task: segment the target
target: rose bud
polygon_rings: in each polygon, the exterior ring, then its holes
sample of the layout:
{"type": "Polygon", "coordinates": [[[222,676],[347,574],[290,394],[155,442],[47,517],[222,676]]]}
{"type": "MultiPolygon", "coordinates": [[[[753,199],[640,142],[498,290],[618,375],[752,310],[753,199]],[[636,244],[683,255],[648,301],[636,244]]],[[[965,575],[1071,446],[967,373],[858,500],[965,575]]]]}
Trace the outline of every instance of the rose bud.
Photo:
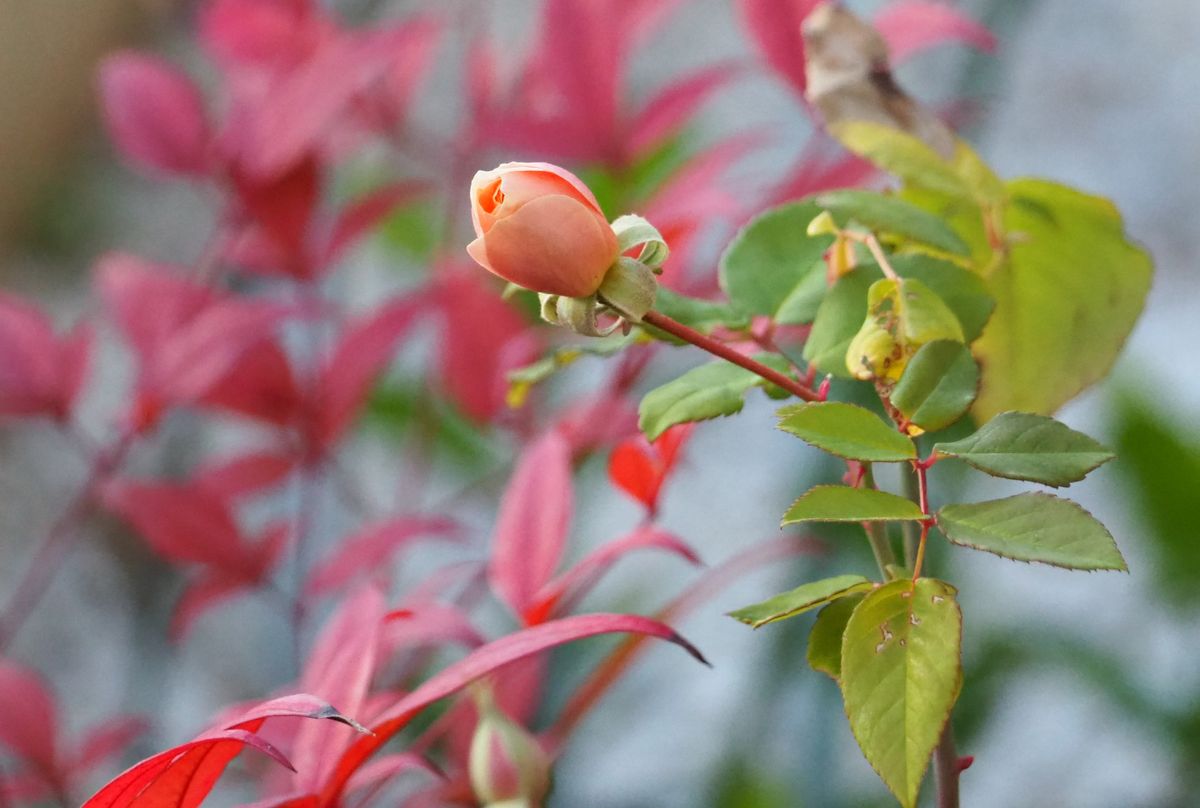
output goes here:
{"type": "Polygon", "coordinates": [[[595,293],[618,256],[618,241],[591,191],[576,176],[552,164],[511,162],[475,174],[470,187],[472,218],[477,238],[466,247],[471,257],[486,269],[512,283],[532,291],[582,299],[595,293]]]}
{"type": "Polygon", "coordinates": [[[471,691],[480,717],[470,745],[468,768],[473,791],[480,803],[488,808],[506,808],[510,805],[540,808],[550,788],[550,761],[536,738],[498,708],[489,684],[480,684],[471,691]]]}

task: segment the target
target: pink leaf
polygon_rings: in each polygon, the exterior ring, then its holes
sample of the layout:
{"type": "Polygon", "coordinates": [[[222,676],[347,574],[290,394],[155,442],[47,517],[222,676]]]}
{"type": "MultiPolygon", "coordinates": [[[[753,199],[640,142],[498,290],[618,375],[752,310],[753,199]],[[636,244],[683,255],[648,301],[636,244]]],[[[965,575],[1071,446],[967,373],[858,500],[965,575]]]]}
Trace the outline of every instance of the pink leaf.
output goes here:
{"type": "MultiPolygon", "coordinates": [[[[361,713],[379,656],[381,632],[385,608],[384,596],[372,587],[363,587],[356,595],[346,600],[328,622],[318,638],[301,678],[301,688],[338,705],[352,715],[361,713]]],[[[337,753],[348,746],[353,733],[350,728],[319,724],[307,724],[300,727],[296,735],[293,756],[298,768],[296,783],[301,792],[316,792],[336,763],[337,753]]]]}
{"type": "Polygon", "coordinates": [[[44,415],[61,419],[69,414],[82,382],[90,346],[90,332],[85,326],[78,327],[74,333],[61,340],[55,334],[50,320],[40,309],[16,297],[0,293],[0,414],[15,415],[44,415]]]}
{"type": "Polygon", "coordinates": [[[458,538],[460,525],[449,518],[402,516],[367,526],[339,542],[336,551],[313,571],[307,583],[306,590],[309,596],[320,596],[344,587],[359,577],[387,567],[395,554],[404,549],[416,539],[427,537],[445,539],[458,538]]]}
{"type": "Polygon", "coordinates": [[[258,225],[271,246],[275,248],[285,263],[275,271],[300,277],[308,277],[312,270],[308,253],[310,227],[315,215],[321,188],[321,170],[314,156],[308,155],[290,165],[287,170],[268,177],[253,176],[240,167],[232,173],[240,201],[251,221],[258,225]]]}
{"type": "Polygon", "coordinates": [[[294,467],[297,459],[294,455],[273,451],[255,451],[214,462],[210,461],[196,471],[194,479],[198,485],[210,491],[223,500],[229,500],[259,493],[281,484],[294,467]]]}
{"type": "Polygon", "coordinates": [[[156,552],[168,561],[197,563],[212,567],[244,580],[252,580],[259,571],[249,567],[255,558],[248,550],[228,505],[209,490],[193,485],[163,482],[143,483],[126,479],[114,481],[105,487],[102,494],[106,507],[130,522],[156,552]]]}
{"type": "Polygon", "coordinates": [[[489,580],[494,591],[517,615],[523,614],[533,602],[538,591],[552,576],[560,561],[573,508],[570,447],[561,434],[551,430],[524,449],[501,501],[492,547],[489,580]]]}
{"type": "Polygon", "coordinates": [[[392,299],[368,315],[350,324],[342,336],[323,372],[319,389],[317,443],[328,448],[336,443],[350,425],[376,377],[386,368],[396,354],[396,344],[412,325],[424,302],[420,295],[392,299]]]}
{"type": "Polygon", "coordinates": [[[605,392],[573,403],[560,414],[556,427],[565,437],[571,446],[573,455],[602,449],[638,433],[638,416],[636,406],[618,392],[605,392]]]}
{"type": "Polygon", "coordinates": [[[95,767],[124,752],[130,744],[143,735],[149,729],[149,725],[144,719],[126,716],[107,720],[88,731],[79,745],[72,768],[75,773],[84,774],[95,767]]]}
{"type": "Polygon", "coordinates": [[[522,630],[494,641],[470,653],[432,677],[415,690],[401,699],[374,722],[373,735],[360,738],[342,758],[322,794],[322,804],[333,804],[342,792],[348,779],[374,751],[385,743],[423,709],[501,667],[568,642],[607,633],[633,633],[661,638],[679,645],[698,660],[707,664],[698,650],[668,626],[648,618],[633,615],[593,614],[565,618],[522,630]]]}
{"type": "Polygon", "coordinates": [[[104,119],[111,137],[126,157],[143,166],[157,171],[202,177],[208,171],[211,134],[199,91],[186,75],[161,59],[125,51],[106,58],[100,68],[100,90],[104,119]]]}
{"type": "Polygon", "coordinates": [[[214,0],[202,6],[199,21],[200,39],[208,51],[229,70],[253,66],[273,68],[295,62],[311,51],[323,33],[316,15],[317,7],[311,0],[214,0]]]}
{"type": "Polygon", "coordinates": [[[368,194],[343,208],[338,215],[326,247],[323,261],[325,265],[332,264],[350,247],[385,220],[396,208],[412,200],[428,188],[425,183],[410,181],[390,184],[368,194]]]}
{"type": "Polygon", "coordinates": [[[957,42],[991,54],[996,48],[996,38],[989,29],[952,6],[928,0],[897,0],[879,10],[874,19],[874,24],[888,44],[892,62],[902,62],[931,47],[950,42],[957,42]]]}
{"type": "Polygon", "coordinates": [[[630,552],[647,549],[658,549],[672,553],[696,565],[702,564],[701,560],[687,543],[667,531],[653,527],[645,527],[596,549],[571,568],[542,587],[534,603],[524,614],[525,624],[536,624],[569,610],[581,600],[618,561],[630,552]]]}
{"type": "Polygon", "coordinates": [[[50,774],[57,771],[58,765],[56,706],[53,696],[38,673],[0,658],[0,721],[0,745],[6,746],[30,767],[43,774],[50,774]]]}
{"type": "Polygon", "coordinates": [[[448,605],[428,603],[391,612],[387,616],[384,632],[384,637],[389,654],[400,650],[410,650],[419,646],[438,645],[453,642],[469,648],[480,646],[486,641],[461,609],[448,605]]]}
{"type": "Polygon", "coordinates": [[[802,22],[812,10],[824,0],[739,0],[740,11],[745,24],[768,65],[788,83],[802,97],[806,87],[805,52],[801,29],[802,22]]]}
{"type": "Polygon", "coordinates": [[[647,101],[630,126],[629,150],[636,154],[646,153],[679,132],[699,109],[718,90],[738,77],[742,71],[738,65],[727,61],[704,68],[672,82],[647,101]]]}

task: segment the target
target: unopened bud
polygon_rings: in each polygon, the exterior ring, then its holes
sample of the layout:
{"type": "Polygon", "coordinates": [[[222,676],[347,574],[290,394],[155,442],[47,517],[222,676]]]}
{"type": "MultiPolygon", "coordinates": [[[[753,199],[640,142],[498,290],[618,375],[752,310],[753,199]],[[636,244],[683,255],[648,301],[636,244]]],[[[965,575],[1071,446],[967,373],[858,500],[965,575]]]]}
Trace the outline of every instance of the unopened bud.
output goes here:
{"type": "Polygon", "coordinates": [[[476,798],[487,808],[540,808],[550,786],[550,761],[536,738],[500,710],[496,704],[490,686],[482,685],[472,691],[479,717],[469,754],[469,776],[476,798]]]}

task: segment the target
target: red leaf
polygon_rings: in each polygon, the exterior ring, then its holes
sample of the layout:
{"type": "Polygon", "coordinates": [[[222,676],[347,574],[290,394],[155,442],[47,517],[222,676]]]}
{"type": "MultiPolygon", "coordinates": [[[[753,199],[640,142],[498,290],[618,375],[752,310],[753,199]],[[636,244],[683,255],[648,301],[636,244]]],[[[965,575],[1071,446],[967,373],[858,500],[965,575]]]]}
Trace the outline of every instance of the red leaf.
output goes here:
{"type": "Polygon", "coordinates": [[[396,344],[412,325],[425,302],[420,295],[396,298],[348,326],[323,371],[318,392],[318,423],[316,439],[321,446],[330,447],[338,441],[352,422],[355,415],[368,394],[375,379],[390,363],[396,352],[396,344]]]}
{"type": "Polygon", "coordinates": [[[354,726],[354,722],[342,715],[327,703],[308,695],[301,694],[269,700],[224,723],[224,728],[205,732],[192,741],[172,748],[144,760],[122,773],[84,803],[84,808],[196,808],[209,793],[228,764],[246,745],[258,749],[287,768],[292,768],[290,762],[274,747],[255,733],[266,719],[277,717],[296,717],[331,720],[354,726]]]}
{"type": "Polygon", "coordinates": [[[412,200],[427,189],[427,185],[421,182],[409,181],[394,183],[380,188],[349,204],[339,212],[326,246],[322,264],[327,265],[334,263],[345,251],[382,222],[398,207],[412,200]]]}
{"type": "Polygon", "coordinates": [[[556,427],[565,437],[571,446],[573,455],[599,450],[638,433],[638,412],[632,402],[618,392],[609,391],[588,397],[569,406],[560,415],[556,427]]]}
{"type": "Polygon", "coordinates": [[[279,271],[299,277],[308,277],[312,270],[308,254],[309,230],[314,218],[321,191],[321,171],[316,158],[309,155],[289,166],[287,171],[272,176],[260,177],[249,174],[240,166],[233,171],[233,179],[240,200],[246,212],[286,263],[279,271]]]}
{"type": "Polygon", "coordinates": [[[211,54],[230,71],[250,66],[273,68],[293,62],[307,54],[324,32],[316,16],[316,5],[310,0],[215,0],[202,6],[199,21],[200,40],[211,54]]]}
{"type": "Polygon", "coordinates": [[[0,658],[0,717],[0,745],[6,746],[32,769],[44,776],[51,776],[58,771],[57,718],[54,698],[38,673],[0,658]]]}
{"type": "Polygon", "coordinates": [[[108,57],[100,65],[99,82],[104,119],[111,137],[126,157],[146,168],[163,172],[203,177],[210,167],[209,152],[212,137],[199,91],[186,75],[161,59],[125,51],[108,57]]]}
{"type": "MultiPolygon", "coordinates": [[[[310,655],[300,681],[300,688],[339,706],[351,715],[361,713],[379,656],[385,604],[383,595],[372,587],[362,587],[358,593],[344,602],[322,630],[310,655]]],[[[339,753],[349,745],[353,732],[350,728],[310,723],[300,727],[295,737],[293,757],[297,767],[296,785],[302,793],[314,793],[332,771],[339,753]]]]}
{"type": "Polygon", "coordinates": [[[996,48],[996,38],[989,29],[952,6],[928,0],[896,0],[880,10],[874,17],[874,24],[888,44],[891,59],[894,63],[903,61],[922,51],[941,44],[957,42],[991,54],[996,48]]]}
{"type": "Polygon", "coordinates": [[[722,62],[696,71],[682,78],[674,80],[646,102],[629,127],[630,135],[629,150],[636,154],[645,154],[679,132],[699,109],[718,90],[738,77],[742,71],[736,63],[722,62]]]}
{"type": "Polygon", "coordinates": [[[384,569],[391,563],[393,556],[418,538],[429,537],[445,539],[457,538],[461,529],[458,523],[446,517],[424,517],[404,516],[387,520],[367,526],[340,542],[335,552],[312,572],[306,586],[308,596],[318,596],[330,593],[373,571],[384,569]]]}
{"type": "Polygon", "coordinates": [[[550,431],[524,449],[501,501],[492,547],[488,578],[493,590],[517,615],[523,614],[533,602],[537,593],[557,569],[563,551],[573,507],[570,446],[558,431],[550,431]]]}
{"type": "Polygon", "coordinates": [[[185,279],[178,268],[155,264],[133,255],[122,253],[109,253],[97,262],[94,271],[100,295],[110,315],[144,364],[151,360],[161,344],[171,337],[179,328],[216,300],[217,296],[211,289],[185,279]],[[150,300],[155,301],[153,307],[145,304],[150,300]]]}
{"type": "Polygon", "coordinates": [[[651,514],[656,513],[661,488],[674,466],[680,449],[692,432],[693,424],[681,424],[668,430],[652,444],[648,443],[642,435],[631,437],[615,448],[610,457],[609,476],[613,483],[639,501],[643,503],[651,514]]]}
{"type": "Polygon", "coordinates": [[[401,699],[375,721],[371,735],[360,738],[341,759],[334,774],[322,792],[322,805],[332,805],[340,796],[348,779],[374,751],[385,743],[425,707],[460,690],[472,682],[506,665],[571,641],[608,633],[632,633],[657,637],[678,644],[699,661],[707,663],[698,650],[668,626],[650,619],[633,615],[593,614],[565,618],[522,630],[494,641],[470,653],[432,677],[415,690],[401,699]]]}
{"type": "Polygon", "coordinates": [[[534,603],[524,614],[524,622],[528,625],[537,624],[571,609],[592,589],[614,564],[630,552],[646,549],[660,549],[674,554],[696,565],[703,563],[693,549],[680,538],[664,530],[653,527],[645,527],[596,549],[571,568],[542,587],[534,603]]]}
{"type": "Polygon", "coordinates": [[[802,98],[806,85],[805,52],[801,29],[802,22],[812,10],[824,0],[739,0],[740,11],[745,24],[768,65],[795,89],[802,98]]]}
{"type": "Polygon", "coordinates": [[[297,462],[295,456],[272,451],[258,451],[239,455],[214,462],[210,461],[196,471],[194,477],[196,484],[208,490],[222,500],[229,500],[259,493],[281,484],[297,462]]]}
{"type": "Polygon", "coordinates": [[[413,97],[419,83],[427,74],[433,63],[434,52],[444,26],[440,21],[430,17],[419,16],[408,19],[391,29],[393,60],[378,88],[363,100],[374,106],[379,123],[386,128],[385,132],[396,132],[406,121],[413,97]]]}
{"type": "Polygon", "coordinates": [[[288,358],[275,340],[265,340],[253,345],[240,355],[226,374],[210,388],[200,400],[202,404],[253,418],[277,426],[287,426],[295,423],[302,411],[303,400],[288,358]]]}
{"type": "Polygon", "coordinates": [[[504,409],[507,390],[507,372],[536,359],[539,342],[522,317],[476,271],[464,272],[453,268],[435,283],[433,300],[441,311],[443,328],[439,348],[439,368],[441,381],[446,393],[471,418],[480,422],[488,422],[504,409]]]}

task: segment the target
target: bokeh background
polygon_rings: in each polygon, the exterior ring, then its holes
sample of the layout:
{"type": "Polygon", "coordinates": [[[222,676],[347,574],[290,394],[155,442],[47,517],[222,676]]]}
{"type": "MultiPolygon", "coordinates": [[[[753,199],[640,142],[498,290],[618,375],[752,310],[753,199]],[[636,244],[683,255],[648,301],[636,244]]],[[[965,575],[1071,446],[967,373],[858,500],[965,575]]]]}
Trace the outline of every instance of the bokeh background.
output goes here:
{"type": "MultiPolygon", "coordinates": [[[[1187,806],[1200,804],[1200,553],[1193,514],[1200,489],[1200,386],[1194,347],[1200,343],[1200,226],[1199,5],[1189,0],[965,0],[958,6],[994,31],[999,47],[989,55],[950,44],[921,54],[898,71],[914,95],[951,112],[1001,176],[1040,175],[1112,198],[1158,265],[1148,306],[1110,380],[1066,406],[1059,418],[1115,447],[1120,456],[1071,492],[1111,529],[1130,563],[1130,575],[1073,573],[961,552],[934,557],[943,576],[960,587],[966,623],[966,680],[956,718],[960,752],[976,756],[962,780],[965,806],[1187,806]]],[[[831,536],[831,555],[746,579],[699,610],[681,627],[716,666],[702,670],[669,649],[649,654],[580,729],[557,770],[556,806],[769,808],[890,804],[850,737],[835,686],[803,663],[804,620],[752,634],[721,613],[818,573],[863,562],[847,536],[831,536]]],[[[165,55],[212,85],[212,70],[193,42],[193,4],[153,0],[8,0],[0,6],[0,287],[36,299],[65,324],[93,308],[88,270],[96,255],[118,248],[181,263],[196,259],[215,213],[209,197],[186,184],[158,182],[124,166],[98,123],[94,72],[99,58],[117,48],[140,47],[165,55]]],[[[126,762],[191,737],[222,704],[266,694],[293,675],[290,645],[270,608],[252,598],[229,604],[174,646],[161,637],[180,579],[114,522],[101,520],[73,552],[9,654],[44,674],[61,701],[64,725],[78,729],[118,710],[155,716],[154,729],[133,747],[126,762]]],[[[747,131],[763,137],[714,182],[745,204],[737,213],[707,226],[693,261],[701,274],[742,216],[760,208],[813,130],[793,91],[764,64],[731,2],[685,0],[633,52],[623,94],[637,100],[686,70],[731,59],[739,74],[698,113],[680,140],[691,151],[747,131]]],[[[775,534],[777,514],[804,485],[837,472],[812,453],[775,439],[770,402],[754,400],[742,415],[698,429],[664,503],[662,522],[715,560],[775,534]]],[[[382,512],[405,500],[406,452],[421,444],[437,459],[436,490],[483,480],[458,514],[474,527],[481,556],[513,445],[502,432],[439,406],[412,415],[420,360],[405,360],[383,382],[349,460],[361,494],[382,512]]],[[[353,23],[405,17],[434,7],[449,23],[409,117],[427,138],[450,138],[464,115],[462,68],[470,37],[482,29],[502,44],[500,64],[514,64],[533,39],[540,7],[536,0],[448,0],[438,3],[345,0],[328,4],[353,23]]],[[[31,548],[85,472],[77,452],[48,424],[15,420],[0,427],[0,593],[15,587],[31,548]]],[[[430,262],[429,235],[443,211],[419,203],[397,215],[337,273],[338,293],[356,301],[414,283],[430,262]]],[[[606,484],[602,457],[582,467],[571,552],[575,557],[636,521],[637,509],[606,484]]],[[[696,573],[661,559],[628,563],[587,601],[597,608],[650,612],[696,573]]],[[[133,467],[147,474],[187,468],[198,455],[241,440],[238,430],[181,418],[132,458],[133,467]]],[[[109,334],[95,362],[81,420],[102,434],[129,381],[129,362],[109,334]]],[[[1009,490],[939,465],[934,489],[977,498],[1009,490]]],[[[603,369],[583,361],[561,382],[564,390],[588,390],[603,369]]],[[[473,155],[479,166],[544,156],[491,146],[473,155]]],[[[351,186],[392,156],[368,152],[344,172],[351,186]]],[[[656,364],[649,378],[663,380],[695,359],[674,354],[656,364]]],[[[586,648],[562,655],[563,672],[596,657],[586,648]]],[[[333,505],[318,521],[331,540],[341,527],[333,505]]],[[[236,783],[212,804],[244,798],[236,783]]],[[[264,507],[291,508],[287,492],[264,507]]],[[[450,232],[464,233],[465,204],[450,232]]],[[[865,14],[880,4],[851,2],[865,14]]],[[[93,785],[117,773],[112,763],[93,785]]],[[[419,580],[421,562],[403,575],[419,580]]]]}

